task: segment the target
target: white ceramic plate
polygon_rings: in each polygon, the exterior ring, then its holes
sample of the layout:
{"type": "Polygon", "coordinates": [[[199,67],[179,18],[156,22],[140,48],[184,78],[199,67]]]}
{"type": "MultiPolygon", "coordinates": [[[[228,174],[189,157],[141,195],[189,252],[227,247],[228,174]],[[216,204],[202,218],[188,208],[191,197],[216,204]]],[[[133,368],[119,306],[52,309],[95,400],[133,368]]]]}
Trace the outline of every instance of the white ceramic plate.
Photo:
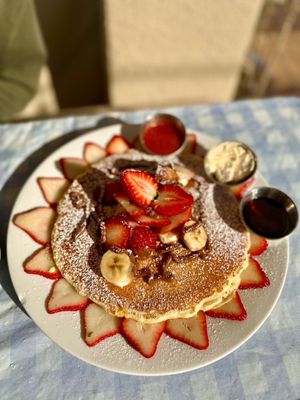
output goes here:
{"type": "MultiPolygon", "coordinates": [[[[121,335],[117,335],[102,342],[91,348],[84,343],[81,337],[80,316],[79,312],[65,312],[49,315],[45,309],[45,300],[54,281],[25,273],[22,267],[23,261],[39,247],[27,234],[13,225],[10,220],[7,241],[7,251],[10,274],[16,291],[27,312],[42,331],[66,351],[87,362],[108,370],[135,375],[164,375],[184,372],[205,366],[218,360],[235,350],[254,334],[270,314],[279,296],[283,286],[287,270],[288,260],[288,239],[277,242],[271,242],[267,251],[258,258],[269,278],[271,283],[269,287],[262,289],[240,291],[241,297],[249,317],[243,322],[211,318],[207,317],[208,331],[210,344],[208,350],[200,351],[180,342],[163,335],[161,339],[155,356],[150,359],[146,359],[128,345],[121,335]]],[[[114,125],[91,132],[80,137],[61,147],[40,164],[24,185],[13,208],[12,215],[34,207],[47,205],[37,184],[37,178],[43,176],[49,177],[62,176],[56,165],[56,161],[62,157],[82,157],[84,142],[93,142],[105,146],[111,136],[121,131],[121,125],[114,125]]],[[[208,148],[217,143],[214,139],[197,132],[198,141],[208,148]]],[[[260,176],[256,182],[261,185],[266,183],[260,176]]]]}

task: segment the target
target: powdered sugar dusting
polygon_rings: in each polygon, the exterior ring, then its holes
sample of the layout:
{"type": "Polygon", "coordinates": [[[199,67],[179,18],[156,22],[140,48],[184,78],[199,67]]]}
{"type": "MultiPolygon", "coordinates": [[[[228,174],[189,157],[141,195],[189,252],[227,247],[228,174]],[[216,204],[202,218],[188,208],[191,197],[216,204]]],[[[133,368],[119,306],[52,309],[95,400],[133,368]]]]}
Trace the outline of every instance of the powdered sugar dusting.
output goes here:
{"type": "Polygon", "coordinates": [[[239,218],[238,205],[234,197],[224,188],[207,182],[204,176],[202,160],[197,157],[171,158],[151,156],[132,150],[125,155],[109,157],[78,179],[74,181],[58,207],[58,217],[52,234],[52,245],[55,262],[65,278],[82,294],[88,296],[95,302],[105,307],[107,311],[120,316],[128,316],[143,320],[159,318],[167,319],[176,316],[192,315],[206,299],[227,288],[232,277],[239,274],[247,261],[248,235],[239,218]],[[200,218],[208,236],[208,248],[205,254],[194,258],[183,257],[178,261],[173,261],[170,267],[175,278],[170,281],[156,279],[150,284],[137,277],[128,285],[122,288],[112,285],[102,277],[99,268],[101,253],[99,225],[103,216],[101,212],[101,200],[106,182],[116,176],[126,168],[137,168],[155,172],[159,165],[173,165],[182,163],[196,172],[197,187],[191,191],[195,199],[194,218],[200,218]],[[80,193],[84,198],[84,207],[78,209],[73,206],[70,196],[72,192],[80,193]],[[74,233],[82,223],[83,228],[77,237],[74,233]]]}

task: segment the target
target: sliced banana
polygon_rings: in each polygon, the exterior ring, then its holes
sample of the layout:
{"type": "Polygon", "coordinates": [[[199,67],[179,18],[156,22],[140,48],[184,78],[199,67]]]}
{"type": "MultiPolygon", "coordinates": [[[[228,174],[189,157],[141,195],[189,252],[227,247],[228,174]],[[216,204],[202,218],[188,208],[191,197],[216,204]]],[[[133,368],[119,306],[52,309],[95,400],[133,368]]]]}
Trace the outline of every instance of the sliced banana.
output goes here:
{"type": "Polygon", "coordinates": [[[117,253],[111,250],[107,250],[103,255],[100,264],[100,268],[102,276],[109,282],[117,286],[122,287],[126,286],[132,281],[133,277],[132,263],[130,258],[128,254],[124,253],[117,253]]]}
{"type": "Polygon", "coordinates": [[[165,232],[167,233],[163,233],[159,234],[159,238],[160,240],[163,244],[167,244],[176,243],[178,241],[178,237],[176,233],[172,232],[165,232]]]}
{"type": "Polygon", "coordinates": [[[195,176],[194,172],[189,169],[185,167],[181,166],[177,165],[179,166],[175,166],[175,170],[177,174],[178,178],[178,184],[179,182],[182,186],[186,186],[190,180],[191,179],[195,176]]]}
{"type": "Polygon", "coordinates": [[[184,244],[185,244],[187,248],[193,252],[202,250],[205,246],[207,241],[207,235],[205,230],[202,226],[197,224],[193,230],[192,226],[184,233],[183,238],[184,244]]]}
{"type": "Polygon", "coordinates": [[[196,224],[196,221],[195,221],[191,219],[189,220],[186,222],[185,221],[184,227],[184,231],[186,232],[191,229],[187,229],[196,224]]]}

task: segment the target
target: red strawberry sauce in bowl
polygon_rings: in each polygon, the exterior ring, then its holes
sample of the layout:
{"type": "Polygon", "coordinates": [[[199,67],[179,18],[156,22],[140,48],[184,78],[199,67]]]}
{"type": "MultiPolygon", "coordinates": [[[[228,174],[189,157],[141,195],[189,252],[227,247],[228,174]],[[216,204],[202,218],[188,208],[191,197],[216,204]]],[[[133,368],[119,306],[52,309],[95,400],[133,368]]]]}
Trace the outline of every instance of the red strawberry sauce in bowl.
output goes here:
{"type": "Polygon", "coordinates": [[[140,142],[146,152],[157,155],[168,155],[178,153],[182,150],[185,144],[186,136],[186,132],[184,124],[176,117],[168,114],[156,114],[151,117],[148,120],[142,127],[140,134],[140,142]]]}

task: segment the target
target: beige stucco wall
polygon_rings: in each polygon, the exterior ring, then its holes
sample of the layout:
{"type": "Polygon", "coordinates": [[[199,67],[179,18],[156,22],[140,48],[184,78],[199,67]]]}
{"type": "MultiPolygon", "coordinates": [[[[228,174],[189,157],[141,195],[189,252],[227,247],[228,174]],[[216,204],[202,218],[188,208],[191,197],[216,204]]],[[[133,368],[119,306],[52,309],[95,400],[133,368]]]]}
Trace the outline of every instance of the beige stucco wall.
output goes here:
{"type": "Polygon", "coordinates": [[[223,102],[231,100],[234,95],[238,81],[240,69],[251,40],[264,0],[105,0],[105,10],[109,81],[109,86],[111,105],[115,107],[136,107],[178,104],[200,102],[223,102]]]}

